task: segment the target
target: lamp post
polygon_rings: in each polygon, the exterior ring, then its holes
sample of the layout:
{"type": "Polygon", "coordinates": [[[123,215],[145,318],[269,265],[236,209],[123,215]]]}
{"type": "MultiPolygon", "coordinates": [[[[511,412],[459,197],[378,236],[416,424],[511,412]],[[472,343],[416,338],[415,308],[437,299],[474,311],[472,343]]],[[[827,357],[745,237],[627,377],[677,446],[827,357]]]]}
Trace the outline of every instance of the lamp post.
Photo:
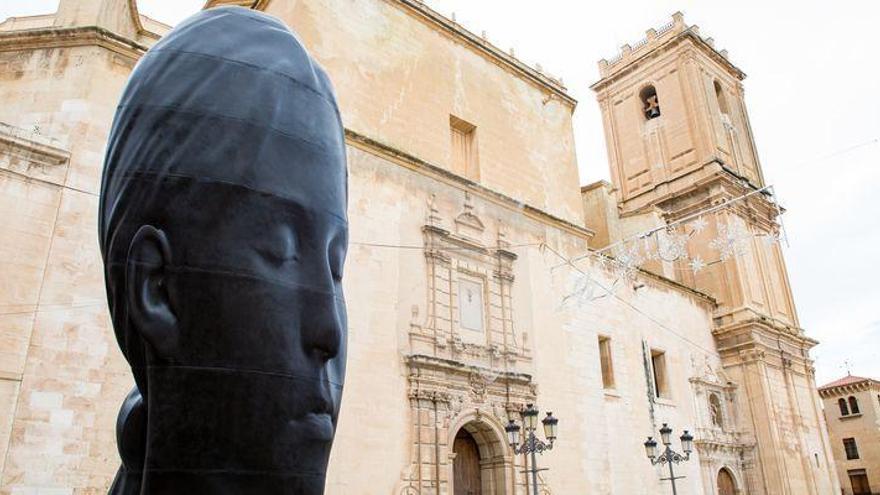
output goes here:
{"type": "Polygon", "coordinates": [[[552,449],[557,433],[558,419],[553,416],[551,412],[547,412],[545,418],[541,420],[547,442],[540,440],[535,433],[537,426],[539,411],[532,404],[528,404],[521,414],[524,436],[522,445],[519,445],[519,434],[521,427],[511,418],[505,428],[510,446],[516,454],[528,453],[531,457],[531,470],[532,475],[533,495],[538,495],[537,474],[539,470],[536,465],[536,454],[541,454],[546,450],[552,449]]]}
{"type": "Polygon", "coordinates": [[[661,478],[661,480],[671,480],[673,495],[677,495],[676,483],[676,479],[686,478],[682,476],[675,477],[673,465],[681,462],[688,461],[693,448],[693,436],[689,434],[687,430],[681,435],[680,440],[682,445],[683,455],[671,449],[671,434],[673,430],[664,422],[660,430],[661,442],[665,445],[665,449],[658,457],[657,452],[658,443],[652,437],[648,437],[648,439],[644,444],[647,456],[653,465],[666,463],[669,467],[669,478],[661,478]]]}

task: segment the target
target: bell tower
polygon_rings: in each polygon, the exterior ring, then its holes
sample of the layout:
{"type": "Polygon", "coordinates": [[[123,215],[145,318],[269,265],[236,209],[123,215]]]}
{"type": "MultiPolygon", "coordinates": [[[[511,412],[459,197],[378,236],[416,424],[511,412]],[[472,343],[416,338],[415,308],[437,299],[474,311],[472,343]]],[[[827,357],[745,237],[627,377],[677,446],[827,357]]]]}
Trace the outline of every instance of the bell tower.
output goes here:
{"type": "Polygon", "coordinates": [[[648,29],[646,38],[634,46],[624,45],[617,58],[599,61],[601,80],[593,85],[602,110],[613,182],[624,214],[638,211],[664,202],[689,190],[697,178],[717,173],[726,173],[733,179],[747,181],[751,187],[762,187],[764,183],[744,102],[742,81],[746,75],[728,60],[726,50],[716,51],[713,39],[701,37],[697,26],[685,26],[682,13],[675,13],[671,22],[658,29],[648,29]]]}
{"type": "MultiPolygon", "coordinates": [[[[754,462],[748,473],[750,488],[744,493],[817,495],[839,491],[808,350],[818,343],[806,336],[799,323],[778,238],[780,207],[764,180],[744,100],[744,73],[729,60],[726,50],[716,50],[713,39],[700,34],[698,27],[685,24],[682,13],[675,13],[667,25],[647,31],[646,38],[633,45],[625,45],[615,58],[598,62],[601,79],[593,85],[602,114],[611,175],[609,204],[616,204],[616,210],[586,222],[618,227],[598,238],[610,245],[639,229],[665,227],[688,239],[686,256],[664,265],[646,263],[644,267],[713,297],[717,303],[712,332],[727,377],[736,385],[736,404],[745,430],[740,441],[744,448],[754,447],[754,462]]],[[[703,461],[724,448],[711,438],[697,438],[697,447],[703,461]]],[[[596,187],[585,187],[585,203],[600,203],[588,197],[596,187]]]]}

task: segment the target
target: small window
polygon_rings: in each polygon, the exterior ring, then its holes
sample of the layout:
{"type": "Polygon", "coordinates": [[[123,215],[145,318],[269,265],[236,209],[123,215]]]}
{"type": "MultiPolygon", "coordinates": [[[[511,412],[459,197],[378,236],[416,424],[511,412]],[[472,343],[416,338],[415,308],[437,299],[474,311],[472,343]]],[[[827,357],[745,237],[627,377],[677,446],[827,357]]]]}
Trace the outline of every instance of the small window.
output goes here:
{"type": "Polygon", "coordinates": [[[714,80],[714,86],[716,99],[719,109],[721,113],[729,115],[729,109],[725,94],[718,80],[714,80]]]}
{"type": "Polygon", "coordinates": [[[457,174],[473,180],[479,180],[479,170],[477,153],[476,134],[476,126],[454,116],[450,116],[451,147],[452,171],[457,174]]]}
{"type": "Polygon", "coordinates": [[[849,407],[851,414],[859,414],[860,412],[857,398],[853,397],[855,396],[850,396],[849,399],[849,407]]]}
{"type": "Polygon", "coordinates": [[[840,411],[841,416],[848,416],[849,414],[849,410],[848,408],[846,399],[842,398],[838,399],[838,404],[840,411]]]}
{"type": "Polygon", "coordinates": [[[642,112],[647,121],[660,116],[660,106],[657,93],[655,87],[649,85],[642,89],[639,94],[642,106],[642,112]]]}
{"type": "Polygon", "coordinates": [[[850,460],[859,459],[859,455],[857,446],[854,438],[844,438],[843,442],[847,459],[850,460]]]}
{"type": "Polygon", "coordinates": [[[655,397],[661,398],[665,398],[669,396],[667,377],[667,373],[665,353],[662,351],[656,350],[652,350],[651,353],[655,397]]]}
{"type": "Polygon", "coordinates": [[[713,393],[709,395],[709,404],[710,416],[713,426],[715,426],[723,429],[723,419],[721,403],[718,394],[713,393]]]}
{"type": "Polygon", "coordinates": [[[598,340],[603,388],[608,389],[613,389],[615,385],[614,378],[613,366],[611,348],[611,340],[609,337],[599,336],[598,340]]]}

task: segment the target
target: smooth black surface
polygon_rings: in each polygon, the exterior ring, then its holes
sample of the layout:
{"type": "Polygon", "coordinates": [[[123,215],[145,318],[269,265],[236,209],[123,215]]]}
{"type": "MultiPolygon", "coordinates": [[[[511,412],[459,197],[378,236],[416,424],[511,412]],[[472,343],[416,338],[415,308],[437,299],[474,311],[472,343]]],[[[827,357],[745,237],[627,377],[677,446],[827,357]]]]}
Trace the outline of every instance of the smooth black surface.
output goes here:
{"type": "Polygon", "coordinates": [[[347,179],[343,130],[330,81],[292,32],[276,18],[232,6],[204,11],[184,21],[145,54],[134,70],[120,100],[108,145],[100,201],[100,238],[110,310],[117,339],[137,383],[120,410],[117,433],[122,464],[110,491],[114,494],[155,493],[205,494],[323,494],[326,469],[339,410],[345,369],[347,325],[341,280],[347,245],[347,179]]]}

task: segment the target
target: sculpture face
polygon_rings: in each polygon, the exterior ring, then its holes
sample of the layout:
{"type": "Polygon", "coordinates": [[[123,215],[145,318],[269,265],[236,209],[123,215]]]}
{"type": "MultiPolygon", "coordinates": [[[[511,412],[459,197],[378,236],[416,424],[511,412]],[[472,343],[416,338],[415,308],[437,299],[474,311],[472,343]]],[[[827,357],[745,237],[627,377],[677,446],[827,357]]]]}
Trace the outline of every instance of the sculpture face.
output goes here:
{"type": "MultiPolygon", "coordinates": [[[[210,184],[186,193],[201,205],[196,219],[190,215],[185,227],[164,229],[173,261],[165,266],[165,282],[177,321],[176,347],[167,351],[169,362],[154,363],[147,372],[148,388],[157,390],[155,401],[183,408],[150,417],[151,438],[146,449],[161,452],[170,437],[179,448],[147,463],[157,470],[189,468],[195,469],[226,467],[239,470],[321,473],[325,471],[339,407],[344,372],[346,315],[341,286],[341,277],[347,242],[347,225],[340,218],[313,207],[320,199],[314,191],[302,191],[300,202],[222,184],[210,184]],[[173,260],[178,251],[186,251],[187,265],[178,267],[173,260]],[[185,409],[210,410],[209,417],[190,417],[185,409]],[[223,466],[234,447],[240,459],[231,466],[223,466]]],[[[345,197],[342,187],[319,194],[345,197]]],[[[271,182],[273,176],[259,178],[271,182]]]]}
{"type": "Polygon", "coordinates": [[[346,316],[341,283],[347,244],[347,179],[342,128],[330,82],[290,31],[275,19],[239,8],[221,8],[202,12],[181,24],[145,55],[133,73],[121,100],[108,146],[101,200],[101,242],[110,308],[121,349],[131,365],[137,386],[122,407],[117,429],[123,463],[111,493],[323,493],[324,479],[339,410],[345,370],[346,316]]]}

